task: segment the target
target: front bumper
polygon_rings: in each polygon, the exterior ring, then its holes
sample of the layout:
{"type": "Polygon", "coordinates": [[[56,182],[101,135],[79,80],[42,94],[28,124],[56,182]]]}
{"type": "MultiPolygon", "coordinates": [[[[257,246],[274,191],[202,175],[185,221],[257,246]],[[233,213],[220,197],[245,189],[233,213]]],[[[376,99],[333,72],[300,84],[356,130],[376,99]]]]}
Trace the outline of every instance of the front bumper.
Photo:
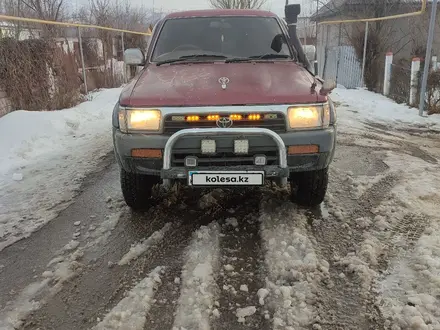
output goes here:
{"type": "Polygon", "coordinates": [[[153,175],[159,175],[164,179],[186,179],[189,168],[182,167],[172,167],[170,162],[172,150],[191,155],[200,151],[200,141],[207,137],[215,139],[219,148],[227,149],[235,138],[245,138],[249,140],[249,144],[259,149],[264,155],[264,150],[277,150],[278,160],[275,166],[253,166],[240,165],[235,168],[231,166],[219,166],[197,167],[197,170],[265,170],[267,178],[281,178],[284,183],[290,172],[308,171],[317,170],[327,167],[333,159],[336,141],[336,127],[332,125],[329,129],[302,131],[294,131],[278,134],[270,130],[259,128],[198,129],[182,130],[171,136],[161,135],[125,134],[114,128],[113,133],[114,146],[116,157],[121,167],[130,172],[153,175]],[[163,149],[163,159],[131,158],[131,150],[140,148],[163,149]],[[304,154],[288,155],[286,151],[287,146],[306,145],[319,145],[319,153],[313,154],[304,154]]]}
{"type": "MultiPolygon", "coordinates": [[[[163,167],[161,176],[164,180],[164,184],[165,186],[169,185],[171,179],[176,173],[176,171],[172,169],[171,164],[172,151],[177,142],[184,137],[197,136],[209,137],[222,136],[233,136],[242,135],[246,137],[257,136],[264,136],[272,139],[276,145],[278,153],[278,166],[273,166],[272,169],[261,167],[259,169],[263,169],[268,171],[272,174],[277,175],[281,178],[280,183],[281,187],[286,185],[289,174],[287,163],[287,153],[285,143],[278,134],[268,129],[262,128],[217,128],[199,129],[186,129],[178,131],[169,138],[165,146],[163,156],[163,167]]],[[[179,180],[187,177],[187,170],[184,168],[178,168],[181,170],[177,172],[179,180]]],[[[231,170],[229,166],[227,170],[231,170]]]]}

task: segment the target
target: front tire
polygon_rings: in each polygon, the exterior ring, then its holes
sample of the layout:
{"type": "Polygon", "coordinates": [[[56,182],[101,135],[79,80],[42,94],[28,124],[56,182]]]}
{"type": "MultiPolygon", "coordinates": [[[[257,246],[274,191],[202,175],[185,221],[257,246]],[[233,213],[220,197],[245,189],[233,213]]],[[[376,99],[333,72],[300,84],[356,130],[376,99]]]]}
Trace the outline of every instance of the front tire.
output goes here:
{"type": "Polygon", "coordinates": [[[136,211],[140,210],[144,210],[151,206],[151,198],[153,186],[161,182],[158,176],[145,175],[134,173],[130,173],[121,168],[120,174],[121,188],[125,202],[132,209],[136,211]]]}
{"type": "Polygon", "coordinates": [[[314,207],[320,205],[324,200],[327,191],[328,183],[328,168],[323,169],[315,171],[301,172],[291,174],[291,197],[292,201],[300,205],[310,207],[314,207]]]}

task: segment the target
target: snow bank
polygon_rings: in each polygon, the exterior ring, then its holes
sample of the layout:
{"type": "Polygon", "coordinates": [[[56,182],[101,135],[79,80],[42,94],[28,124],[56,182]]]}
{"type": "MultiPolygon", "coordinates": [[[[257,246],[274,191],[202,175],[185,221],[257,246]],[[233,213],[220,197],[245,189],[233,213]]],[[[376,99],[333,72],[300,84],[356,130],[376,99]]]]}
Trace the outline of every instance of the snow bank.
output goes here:
{"type": "Polygon", "coordinates": [[[316,313],[315,306],[315,296],[319,282],[323,275],[328,274],[329,264],[324,260],[320,260],[316,254],[314,246],[307,236],[305,227],[307,222],[306,216],[291,203],[287,203],[280,207],[274,206],[264,202],[261,208],[263,210],[260,218],[261,224],[261,232],[266,251],[265,260],[268,273],[266,287],[258,292],[259,304],[264,304],[268,301],[273,304],[275,312],[273,317],[274,329],[293,329],[310,327],[315,321],[316,313]]]}
{"type": "Polygon", "coordinates": [[[92,101],[85,102],[73,108],[57,111],[34,112],[26,111],[16,111],[0,118],[0,189],[0,250],[33,232],[56,216],[60,209],[64,208],[71,200],[86,174],[93,170],[101,157],[109,153],[112,148],[111,125],[111,113],[122,89],[110,89],[92,94],[92,101]]]}
{"type": "Polygon", "coordinates": [[[182,286],[180,295],[173,329],[201,329],[205,330],[209,329],[209,321],[210,315],[215,311],[215,297],[217,289],[214,274],[218,270],[219,262],[219,241],[220,227],[215,221],[206,227],[204,226],[194,233],[192,242],[190,244],[186,253],[186,262],[183,267],[182,276],[182,286]]]}
{"type": "Polygon", "coordinates": [[[418,115],[418,109],[409,107],[405,105],[395,103],[394,101],[382,95],[378,94],[362,89],[352,90],[354,89],[346,89],[336,88],[331,95],[332,100],[342,104],[338,108],[338,112],[344,112],[349,111],[348,118],[343,118],[346,120],[353,118],[364,121],[378,121],[399,124],[405,124],[418,125],[440,130],[440,115],[433,115],[425,118],[418,115]],[[345,104],[348,108],[344,109],[345,104]]]}
{"type": "Polygon", "coordinates": [[[147,314],[151,306],[155,290],[161,283],[160,274],[164,267],[157,267],[144,279],[135,286],[131,291],[127,293],[126,297],[119,302],[104,318],[97,326],[92,329],[96,330],[124,329],[139,330],[144,329],[147,314]]]}

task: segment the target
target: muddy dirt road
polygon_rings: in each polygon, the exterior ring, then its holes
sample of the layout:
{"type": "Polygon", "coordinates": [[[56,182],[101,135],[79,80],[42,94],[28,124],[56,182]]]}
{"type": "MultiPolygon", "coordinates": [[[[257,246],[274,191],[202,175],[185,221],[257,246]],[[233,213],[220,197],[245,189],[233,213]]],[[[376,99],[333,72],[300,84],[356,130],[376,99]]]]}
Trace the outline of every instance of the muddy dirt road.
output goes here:
{"type": "Polygon", "coordinates": [[[289,201],[287,191],[272,186],[242,191],[219,189],[212,191],[192,191],[180,186],[170,193],[157,192],[157,206],[144,213],[132,213],[122,201],[119,185],[118,169],[111,154],[102,163],[102,171],[88,178],[76,200],[54,220],[29,237],[0,252],[0,329],[60,329],[65,330],[98,329],[388,329],[394,325],[405,328],[398,318],[384,312],[378,281],[390,271],[391,259],[409,252],[433,219],[428,215],[418,212],[392,192],[407,179],[403,170],[389,165],[390,156],[403,162],[410,156],[430,168],[438,168],[438,136],[404,132],[369,124],[361,131],[341,131],[335,160],[331,168],[329,192],[324,204],[319,209],[301,209],[289,201]],[[420,145],[432,146],[429,150],[420,145]]]}

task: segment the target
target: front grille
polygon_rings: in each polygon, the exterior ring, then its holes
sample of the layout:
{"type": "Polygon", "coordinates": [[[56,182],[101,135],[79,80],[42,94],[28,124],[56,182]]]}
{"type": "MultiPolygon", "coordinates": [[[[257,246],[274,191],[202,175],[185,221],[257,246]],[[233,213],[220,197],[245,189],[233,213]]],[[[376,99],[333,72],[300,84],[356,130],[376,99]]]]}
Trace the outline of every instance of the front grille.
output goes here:
{"type": "MultiPolygon", "coordinates": [[[[244,117],[240,120],[233,121],[232,128],[266,128],[278,133],[286,132],[285,116],[281,113],[270,113],[273,118],[268,119],[264,117],[266,113],[259,113],[263,119],[257,121],[253,120],[247,120],[249,113],[238,113],[244,117]]],[[[190,122],[183,120],[173,120],[173,117],[181,117],[180,119],[184,118],[186,114],[180,115],[169,115],[164,118],[164,134],[173,134],[182,129],[199,128],[216,128],[217,126],[216,121],[211,121],[207,119],[207,115],[191,114],[187,114],[193,116],[193,115],[200,116],[200,120],[195,122],[190,122]]],[[[222,114],[221,117],[227,117],[231,114],[222,114]]]]}
{"type": "Polygon", "coordinates": [[[180,152],[177,150],[173,152],[172,157],[172,161],[173,167],[184,167],[184,160],[186,156],[196,156],[198,159],[198,167],[219,166],[235,166],[254,165],[254,156],[264,154],[267,158],[267,165],[278,165],[278,153],[276,150],[272,150],[263,152],[255,151],[250,150],[249,154],[243,155],[238,156],[231,152],[220,152],[213,155],[206,155],[195,153],[180,152]]]}

